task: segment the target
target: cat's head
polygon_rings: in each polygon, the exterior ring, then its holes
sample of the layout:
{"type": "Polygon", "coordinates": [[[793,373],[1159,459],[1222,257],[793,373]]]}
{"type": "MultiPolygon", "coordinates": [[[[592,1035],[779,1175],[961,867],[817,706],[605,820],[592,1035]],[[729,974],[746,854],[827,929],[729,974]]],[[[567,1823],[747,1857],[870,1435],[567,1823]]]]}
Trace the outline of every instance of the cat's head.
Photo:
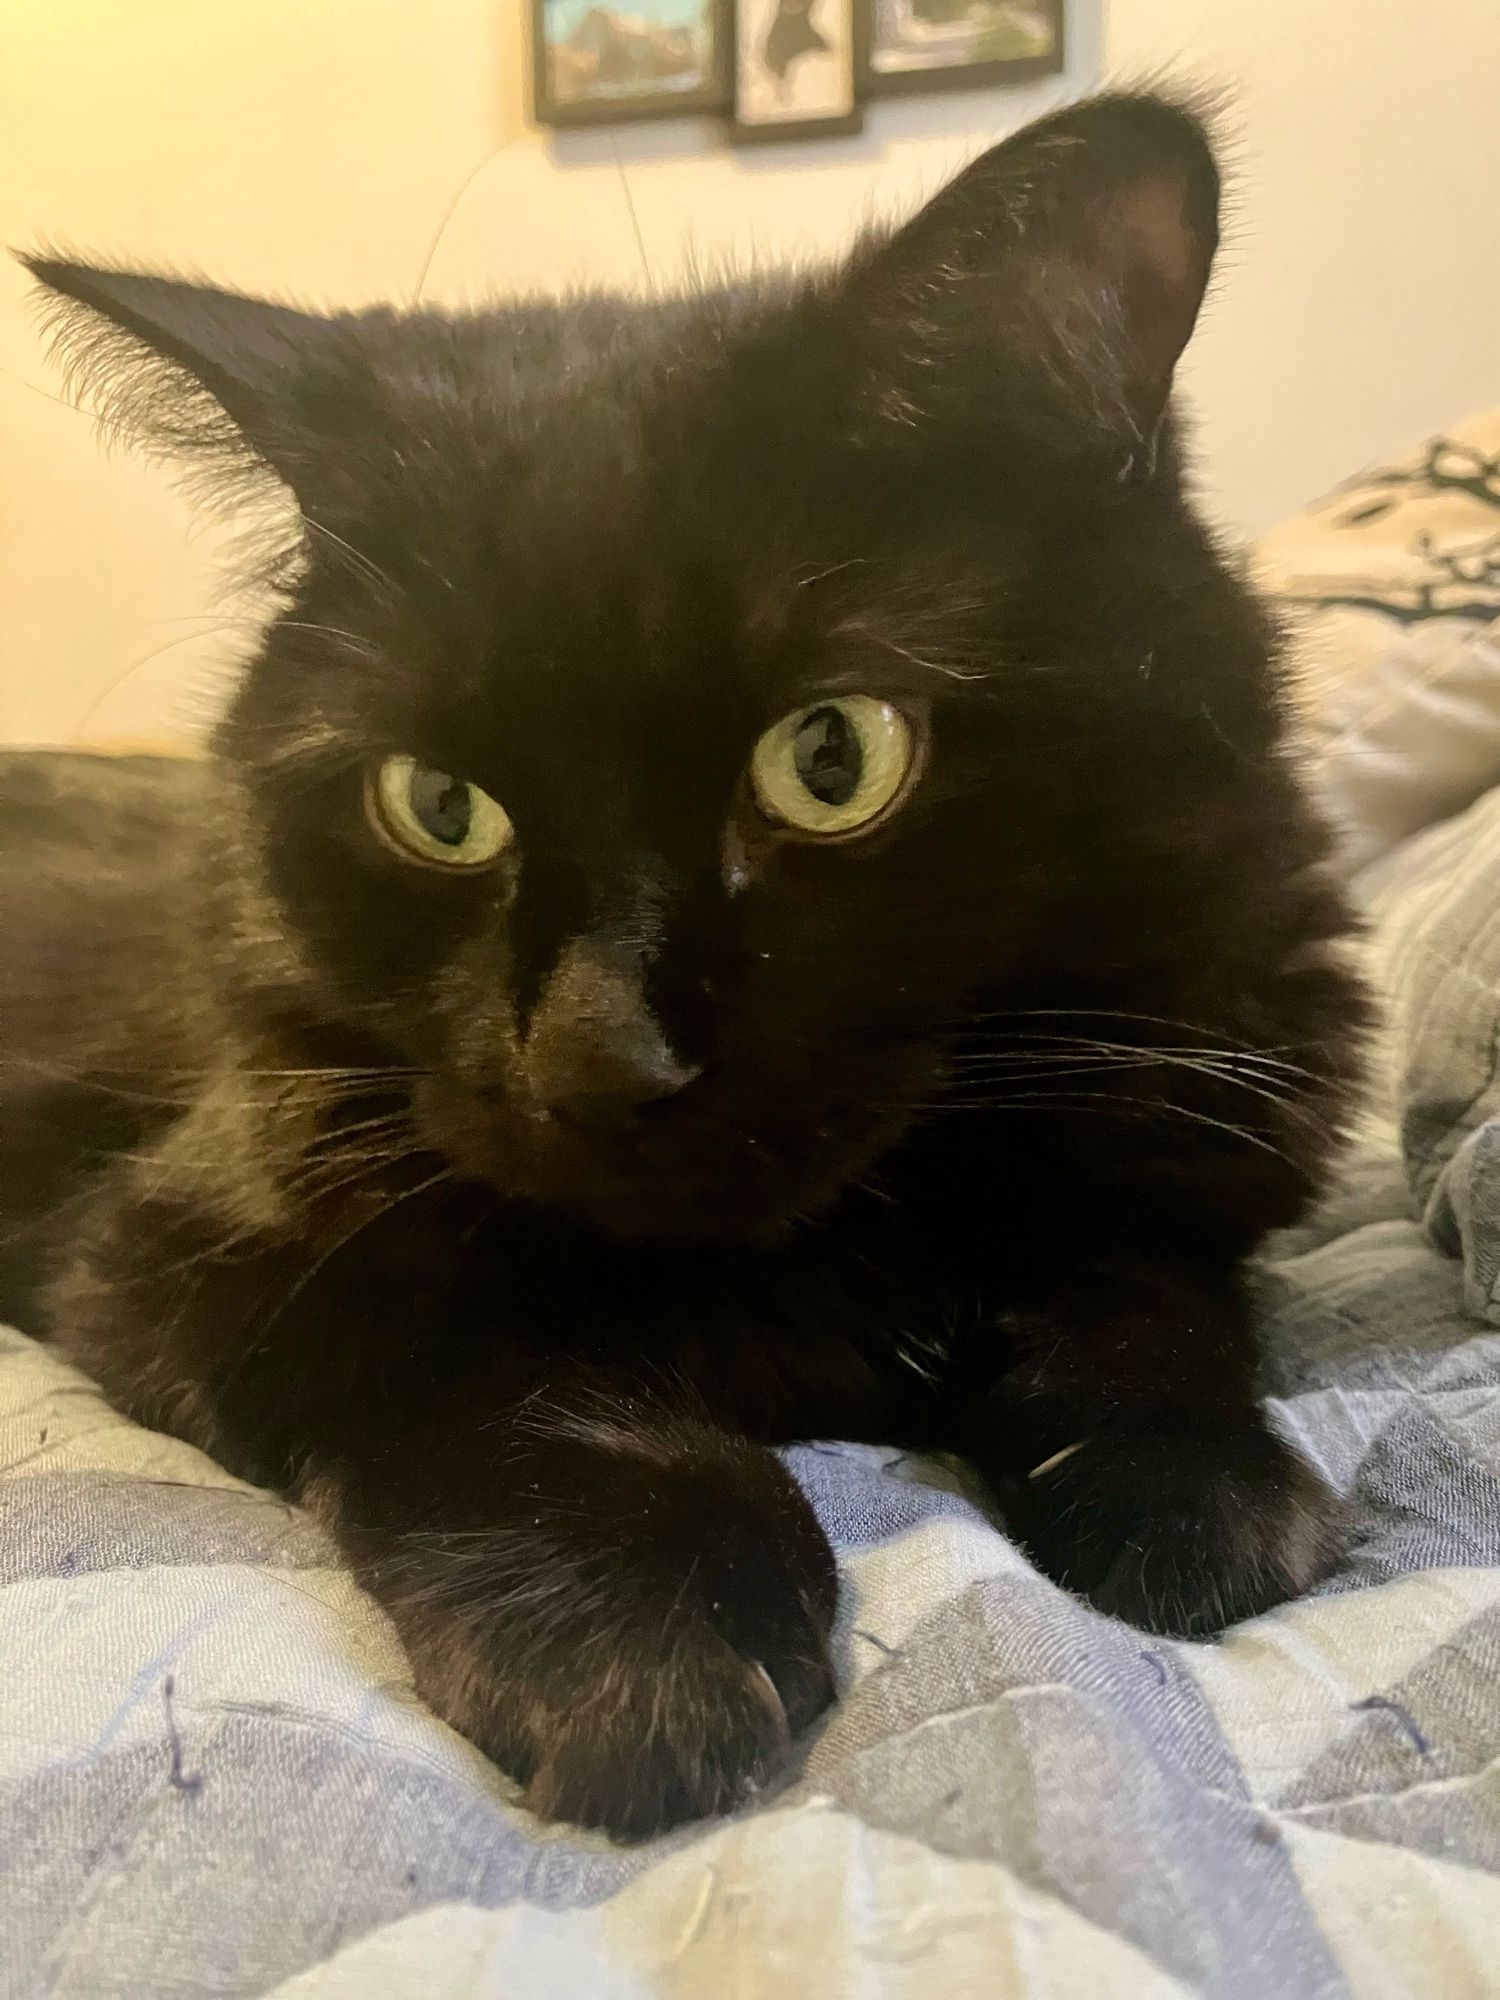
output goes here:
{"type": "Polygon", "coordinates": [[[38,257],[31,268],[60,298],[85,381],[133,430],[206,466],[271,468],[297,498],[301,576],[223,724],[218,744],[252,799],[255,869],[310,978],[314,1010],[416,1068],[424,1129],[467,1169],[630,1233],[717,1234],[773,1229],[825,1202],[940,1095],[952,1043],[977,1004],[1021,992],[1069,992],[1179,919],[1162,867],[1164,812],[1179,827],[1202,768],[1235,782],[1197,713],[1211,655],[1242,653],[1245,740],[1265,738],[1255,626],[1183,508],[1166,410],[1173,368],[1196,317],[1215,246],[1218,176],[1198,122],[1154,99],[1118,97],[1064,110],[985,154],[905,226],[819,277],[660,303],[595,297],[456,316],[382,311],[322,317],[171,280],[38,257]]]}

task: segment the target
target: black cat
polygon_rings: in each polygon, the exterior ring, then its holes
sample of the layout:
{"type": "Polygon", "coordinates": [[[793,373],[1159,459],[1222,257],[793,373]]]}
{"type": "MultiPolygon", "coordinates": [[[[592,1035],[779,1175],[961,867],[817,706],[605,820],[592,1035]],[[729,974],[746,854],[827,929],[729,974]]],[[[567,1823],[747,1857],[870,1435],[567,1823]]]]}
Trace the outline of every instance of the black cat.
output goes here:
{"type": "Polygon", "coordinates": [[[9,1311],[50,1331],[122,1407],[314,1507],[402,1630],[426,1699],[524,1782],[534,1807],[636,1835],[727,1806],[768,1775],[832,1693],[825,1649],[836,1585],[826,1541],[772,1445],[834,1434],[963,1449],[987,1475],[1038,1562],[1105,1608],[1160,1631],[1205,1634],[1317,1582],[1338,1550],[1336,1505],[1258,1413],[1243,1260],[1320,1187],[1352,1091],[1362,996],[1340,953],[1350,923],[1286,752],[1271,630],[1184,502],[1166,399],[1215,251],[1218,175],[1195,118],[1153,98],[1110,98],[1063,111],[987,153],[906,226],[823,277],[664,303],[605,298],[479,312],[317,316],[168,279],[37,257],[84,381],[139,435],[215,474],[275,471],[301,509],[290,594],[201,766],[10,756],[1,770],[0,961],[9,1311]]]}

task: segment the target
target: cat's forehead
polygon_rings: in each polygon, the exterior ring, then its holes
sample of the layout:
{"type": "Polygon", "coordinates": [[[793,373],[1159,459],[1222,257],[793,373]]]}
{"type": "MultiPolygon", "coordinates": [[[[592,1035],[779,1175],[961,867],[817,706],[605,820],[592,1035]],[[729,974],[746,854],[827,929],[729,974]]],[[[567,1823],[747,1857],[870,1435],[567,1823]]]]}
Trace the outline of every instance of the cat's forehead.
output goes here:
{"type": "MultiPolygon", "coordinates": [[[[528,392],[482,407],[452,450],[412,454],[352,491],[350,511],[335,522],[339,536],[371,559],[381,579],[353,568],[342,545],[313,531],[307,551],[316,569],[371,619],[387,619],[411,639],[426,629],[454,668],[469,674],[479,658],[502,681],[534,663],[557,685],[605,670],[651,683],[712,661],[727,670],[729,638],[743,637],[745,657],[772,668],[778,638],[809,624],[815,604],[802,587],[812,576],[847,566],[847,551],[830,543],[803,476],[813,457],[783,459],[773,483],[733,449],[726,378],[721,421],[701,421],[675,370],[662,363],[662,335],[633,330],[623,348],[606,326],[592,337],[588,359],[553,369],[541,362],[528,392]]],[[[527,325],[522,331],[545,348],[545,332],[527,325]]]]}
{"type": "Polygon", "coordinates": [[[503,394],[567,392],[593,377],[676,363],[712,352],[758,312],[763,313],[775,295],[725,288],[688,297],[653,300],[605,292],[583,294],[567,299],[530,300],[478,313],[468,322],[468,335],[479,364],[496,374],[503,394]]]}
{"type": "MultiPolygon", "coordinates": [[[[447,736],[521,728],[537,738],[571,732],[579,755],[619,764],[702,751],[717,738],[735,749],[791,708],[834,688],[898,696],[969,675],[976,655],[969,627],[1007,565],[1006,549],[987,531],[978,540],[942,491],[915,492],[907,470],[894,477],[867,451],[853,460],[829,408],[765,356],[778,319],[762,295],[745,306],[730,297],[659,306],[604,299],[495,315],[470,327],[467,357],[491,387],[453,407],[448,449],[412,452],[355,491],[375,512],[347,523],[347,537],[395,579],[396,591],[369,597],[378,646],[394,653],[398,699],[441,712],[447,736]]],[[[341,551],[317,547],[312,553],[343,574],[341,551]]]]}

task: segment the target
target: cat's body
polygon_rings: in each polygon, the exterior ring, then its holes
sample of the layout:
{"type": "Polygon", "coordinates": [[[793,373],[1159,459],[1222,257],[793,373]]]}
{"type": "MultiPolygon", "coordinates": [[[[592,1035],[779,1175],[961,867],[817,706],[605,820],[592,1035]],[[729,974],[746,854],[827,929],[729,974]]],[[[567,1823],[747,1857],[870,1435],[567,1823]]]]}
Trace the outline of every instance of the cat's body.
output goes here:
{"type": "Polygon", "coordinates": [[[49,1326],[122,1405],[317,1506],[402,1629],[428,1699],[522,1776],[536,1805],[635,1832],[733,1800],[825,1700],[833,1575],[822,1535],[768,1443],[829,1434],[959,1448],[981,1465],[1040,1561],[1109,1608],[1164,1628],[1204,1632],[1316,1580],[1336,1547],[1336,1508],[1257,1415],[1243,1259],[1321,1185],[1351,1086],[1359,993],[1339,954],[1349,921],[1285,754],[1269,629],[1185,507],[1161,404],[1212,254],[1214,170],[1189,119],[1126,100],[1068,112],[988,157],[903,233],[834,280],[687,304],[522,309],[468,320],[314,319],[151,280],[43,264],[38,273],[180,371],[153,385],[158,428],[183,441],[184,374],[228,409],[242,442],[198,421],[188,449],[259,453],[295,488],[308,527],[307,568],[200,773],[8,760],[0,784],[29,829],[0,876],[11,962],[0,992],[13,1253],[11,1310],[49,1326]],[[78,785],[136,830],[101,883],[78,785]],[[49,820],[34,788],[73,795],[49,820]]]}

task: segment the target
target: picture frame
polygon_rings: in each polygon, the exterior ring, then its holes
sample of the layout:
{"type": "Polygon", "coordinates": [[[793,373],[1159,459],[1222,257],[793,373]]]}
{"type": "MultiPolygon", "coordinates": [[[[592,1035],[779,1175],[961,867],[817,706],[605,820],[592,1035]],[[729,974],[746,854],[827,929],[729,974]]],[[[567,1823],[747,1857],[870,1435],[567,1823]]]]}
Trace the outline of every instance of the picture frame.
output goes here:
{"type": "Polygon", "coordinates": [[[539,125],[566,128],[639,120],[723,114],[729,110],[732,16],[724,0],[531,0],[533,111],[539,125]]]}
{"type": "Polygon", "coordinates": [[[867,0],[869,16],[861,94],[872,98],[982,88],[1022,82],[1062,72],[1065,61],[1064,0],[867,0]]]}
{"type": "Polygon", "coordinates": [[[737,145],[852,135],[864,129],[864,84],[868,71],[869,0],[721,0],[727,36],[732,37],[730,139],[737,145]]]}

